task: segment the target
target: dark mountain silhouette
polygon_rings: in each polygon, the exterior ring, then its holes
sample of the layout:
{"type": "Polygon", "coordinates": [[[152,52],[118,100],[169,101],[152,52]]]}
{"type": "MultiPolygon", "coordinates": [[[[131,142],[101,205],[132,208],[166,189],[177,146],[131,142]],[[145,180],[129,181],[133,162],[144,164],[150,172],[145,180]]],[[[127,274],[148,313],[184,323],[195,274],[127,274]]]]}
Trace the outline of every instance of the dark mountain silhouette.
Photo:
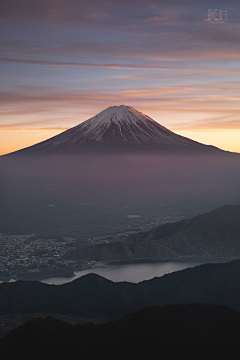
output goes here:
{"type": "Polygon", "coordinates": [[[227,205],[205,214],[202,214],[192,218],[172,223],[167,223],[154,228],[149,231],[131,234],[126,242],[118,242],[99,244],[87,247],[80,246],[77,248],[68,250],[65,255],[65,258],[70,259],[103,261],[120,260],[149,259],[167,259],[182,258],[188,256],[199,258],[215,258],[223,257],[227,258],[240,256],[240,205],[227,205]]]}
{"type": "Polygon", "coordinates": [[[129,106],[122,105],[110,107],[82,123],[47,140],[30,147],[21,150],[14,153],[23,155],[44,154],[72,154],[108,152],[114,151],[119,152],[150,151],[165,153],[186,153],[190,154],[195,153],[208,153],[212,154],[219,153],[227,153],[213,146],[205,145],[174,133],[149,117],[129,106]]]}
{"type": "Polygon", "coordinates": [[[18,358],[42,360],[58,359],[71,360],[79,359],[88,360],[98,359],[102,360],[143,359],[210,359],[239,359],[239,347],[240,313],[223,306],[192,304],[179,306],[175,305],[162,307],[153,307],[128,315],[123,319],[115,322],[97,325],[90,323],[83,325],[78,324],[73,326],[50,317],[33,319],[5,336],[0,341],[1,357],[12,359],[18,358]]]}
{"type": "Polygon", "coordinates": [[[154,306],[161,306],[169,304],[208,303],[212,303],[220,305],[225,305],[235,310],[240,310],[240,259],[229,263],[219,264],[207,264],[188,269],[136,284],[124,282],[116,283],[94,274],[89,274],[77,279],[73,282],[58,286],[42,284],[38,282],[24,281],[18,281],[14,283],[4,283],[0,285],[0,315],[21,313],[68,314],[90,318],[118,319],[127,313],[135,311],[145,307],[154,306]]]}

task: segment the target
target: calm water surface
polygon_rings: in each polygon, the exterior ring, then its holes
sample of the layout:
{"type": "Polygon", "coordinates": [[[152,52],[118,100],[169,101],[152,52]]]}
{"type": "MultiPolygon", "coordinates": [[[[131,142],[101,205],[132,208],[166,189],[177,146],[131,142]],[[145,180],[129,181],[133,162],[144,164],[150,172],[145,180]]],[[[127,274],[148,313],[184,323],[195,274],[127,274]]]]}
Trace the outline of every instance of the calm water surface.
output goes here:
{"type": "Polygon", "coordinates": [[[115,282],[126,281],[134,283],[137,283],[142,281],[151,279],[155,277],[159,277],[165,274],[181,270],[188,268],[197,266],[201,264],[206,263],[206,262],[168,262],[156,263],[134,264],[119,265],[103,266],[76,272],[74,277],[52,277],[44,280],[41,282],[48,284],[60,285],[65,283],[70,282],[82,276],[90,273],[94,273],[104,277],[115,282]]]}

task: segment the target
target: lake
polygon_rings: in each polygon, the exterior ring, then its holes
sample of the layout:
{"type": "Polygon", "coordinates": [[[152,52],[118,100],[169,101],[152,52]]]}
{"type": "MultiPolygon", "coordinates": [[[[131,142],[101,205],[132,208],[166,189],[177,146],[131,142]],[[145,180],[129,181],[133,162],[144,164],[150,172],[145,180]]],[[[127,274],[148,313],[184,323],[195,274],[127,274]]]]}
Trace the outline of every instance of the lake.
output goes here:
{"type": "Polygon", "coordinates": [[[159,277],[164,275],[170,273],[188,268],[194,267],[205,263],[222,262],[222,261],[211,260],[207,261],[194,261],[190,262],[176,261],[170,262],[148,263],[135,264],[113,265],[103,266],[76,272],[74,277],[53,277],[40,281],[47,284],[61,285],[65,283],[70,282],[82,276],[90,273],[94,273],[104,277],[115,282],[128,281],[128,282],[137,283],[142,281],[151,279],[155,277],[159,277]]]}

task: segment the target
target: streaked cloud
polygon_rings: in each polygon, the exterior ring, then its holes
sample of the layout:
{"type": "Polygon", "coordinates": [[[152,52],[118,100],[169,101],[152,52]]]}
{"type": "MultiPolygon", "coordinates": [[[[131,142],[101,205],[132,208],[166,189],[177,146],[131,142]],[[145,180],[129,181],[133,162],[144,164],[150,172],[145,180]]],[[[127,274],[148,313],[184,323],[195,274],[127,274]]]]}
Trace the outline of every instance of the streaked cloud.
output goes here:
{"type": "Polygon", "coordinates": [[[1,24],[0,59],[2,71],[0,89],[1,118],[0,129],[21,134],[27,129],[42,129],[53,133],[74,126],[110,106],[124,104],[132,106],[152,117],[167,127],[185,131],[208,132],[232,129],[239,129],[240,71],[239,67],[240,5],[237,0],[214,0],[210,3],[206,0],[199,2],[188,0],[154,0],[150,3],[146,0],[124,0],[120,1],[100,0],[43,0],[39,1],[27,0],[8,0],[1,3],[0,26],[1,24]],[[226,9],[228,13],[228,21],[208,21],[208,8],[226,9]]]}
{"type": "Polygon", "coordinates": [[[68,62],[64,62],[37,60],[24,59],[6,58],[0,58],[0,62],[4,62],[11,63],[31,65],[40,66],[49,66],[72,67],[79,67],[99,68],[119,70],[125,69],[128,70],[165,70],[188,71],[195,71],[197,70],[199,71],[214,70],[210,68],[194,68],[171,66],[144,65],[138,64],[140,65],[134,64],[102,64],[86,63],[68,62]]]}
{"type": "Polygon", "coordinates": [[[16,129],[51,128],[64,129],[78,124],[106,108],[112,106],[124,104],[132,106],[158,120],[162,118],[163,125],[172,127],[175,129],[203,129],[207,130],[213,128],[225,129],[231,127],[238,126],[238,116],[240,108],[239,87],[239,81],[231,82],[218,82],[206,84],[197,83],[189,85],[149,87],[138,88],[104,90],[100,89],[90,90],[61,91],[55,88],[48,88],[33,86],[17,87],[18,92],[7,92],[0,94],[0,102],[2,107],[0,113],[3,119],[7,119],[1,125],[0,129],[16,129]],[[192,121],[184,122],[181,120],[184,115],[193,116],[192,121]],[[174,124],[172,120],[172,116],[177,116],[178,122],[174,124]],[[27,121],[21,121],[21,117],[27,117],[27,121]],[[193,121],[198,113],[198,122],[193,121]],[[216,119],[210,122],[209,117],[216,119]]]}
{"type": "Polygon", "coordinates": [[[195,123],[194,122],[188,123],[181,123],[174,125],[170,127],[174,130],[186,130],[201,131],[205,132],[210,131],[215,131],[213,132],[220,131],[229,130],[240,129],[240,118],[238,114],[235,115],[239,118],[237,119],[232,119],[234,120],[229,119],[229,116],[216,118],[210,118],[203,121],[199,121],[195,123]]]}

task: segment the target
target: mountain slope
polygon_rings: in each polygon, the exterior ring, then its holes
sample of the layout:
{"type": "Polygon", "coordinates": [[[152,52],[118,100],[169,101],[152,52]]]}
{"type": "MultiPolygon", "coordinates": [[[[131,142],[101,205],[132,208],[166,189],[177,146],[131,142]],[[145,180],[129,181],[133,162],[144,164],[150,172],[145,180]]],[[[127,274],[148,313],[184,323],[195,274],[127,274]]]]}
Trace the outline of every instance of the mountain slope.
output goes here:
{"type": "Polygon", "coordinates": [[[142,150],[142,151],[151,150],[165,152],[218,152],[221,150],[211,146],[202,144],[176,134],[161,125],[149,117],[129,106],[122,105],[118,106],[109,107],[95,116],[68,130],[43,142],[22,150],[19,152],[30,153],[34,152],[43,153],[63,153],[74,152],[72,153],[86,152],[106,151],[113,150],[117,151],[142,150]]]}
{"type": "Polygon", "coordinates": [[[227,205],[210,212],[199,215],[190,219],[182,220],[178,222],[164,224],[145,232],[136,233],[129,236],[128,240],[124,242],[107,243],[94,245],[83,248],[82,246],[68,250],[65,254],[65,259],[74,259],[92,261],[130,260],[139,259],[173,259],[182,258],[188,256],[197,258],[216,257],[223,257],[228,258],[240,256],[240,205],[227,205]]]}
{"type": "Polygon", "coordinates": [[[193,254],[196,256],[202,256],[207,255],[212,257],[217,256],[221,257],[236,256],[240,255],[240,205],[227,205],[207,213],[199,215],[191,219],[175,223],[164,224],[146,232],[132,235],[130,239],[134,242],[150,242],[155,241],[182,256],[193,254]]]}

